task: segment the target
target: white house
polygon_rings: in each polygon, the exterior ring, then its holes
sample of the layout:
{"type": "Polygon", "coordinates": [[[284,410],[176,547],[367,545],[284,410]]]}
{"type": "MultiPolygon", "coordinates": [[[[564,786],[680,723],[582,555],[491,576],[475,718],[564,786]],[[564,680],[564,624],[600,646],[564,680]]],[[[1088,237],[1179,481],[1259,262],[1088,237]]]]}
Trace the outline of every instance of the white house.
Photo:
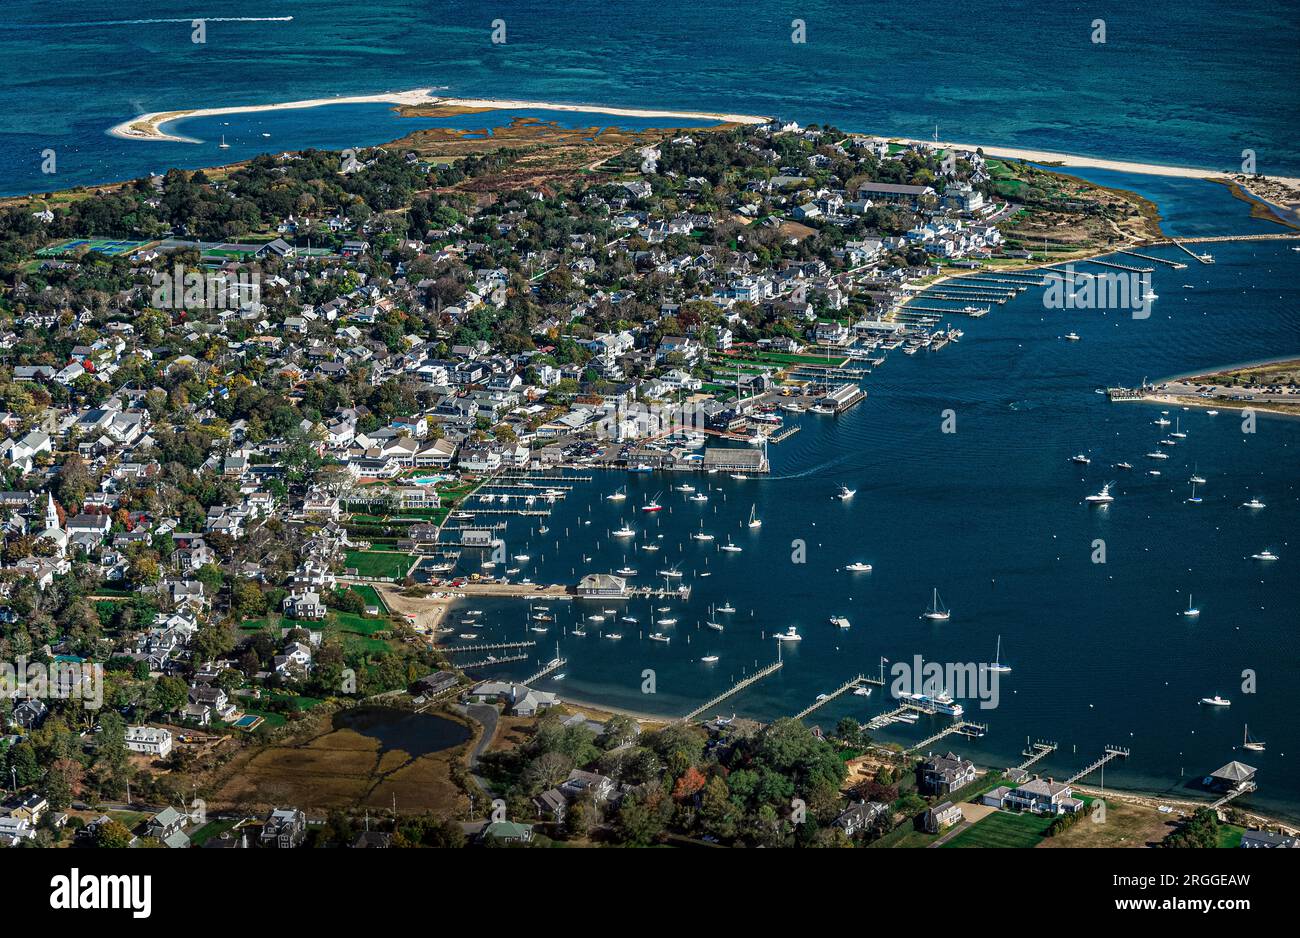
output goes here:
{"type": "Polygon", "coordinates": [[[131,751],[148,754],[160,758],[164,758],[171,752],[173,744],[173,737],[171,732],[164,728],[144,726],[127,726],[125,741],[126,748],[131,751]]]}

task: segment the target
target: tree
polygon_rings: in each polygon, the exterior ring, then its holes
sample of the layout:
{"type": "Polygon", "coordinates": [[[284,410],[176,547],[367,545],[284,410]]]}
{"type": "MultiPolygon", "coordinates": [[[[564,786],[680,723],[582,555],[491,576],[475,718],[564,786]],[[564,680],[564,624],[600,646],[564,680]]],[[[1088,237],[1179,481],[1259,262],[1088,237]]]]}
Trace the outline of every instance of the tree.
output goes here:
{"type": "Polygon", "coordinates": [[[96,846],[103,848],[125,848],[129,847],[133,837],[130,831],[122,824],[115,820],[109,820],[99,825],[96,832],[96,846]]]}

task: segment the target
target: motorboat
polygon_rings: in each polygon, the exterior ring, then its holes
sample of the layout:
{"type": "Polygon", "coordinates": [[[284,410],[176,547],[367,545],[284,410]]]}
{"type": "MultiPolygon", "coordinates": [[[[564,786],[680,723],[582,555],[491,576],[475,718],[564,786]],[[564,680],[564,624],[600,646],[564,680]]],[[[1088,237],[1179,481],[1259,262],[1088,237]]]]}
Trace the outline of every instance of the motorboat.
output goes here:
{"type": "Polygon", "coordinates": [[[873,564],[857,561],[847,565],[844,569],[850,572],[871,572],[873,568],[872,565],[873,564]]]}
{"type": "Polygon", "coordinates": [[[783,633],[778,633],[774,636],[777,640],[782,642],[793,641],[802,641],[802,636],[798,634],[797,630],[795,626],[791,626],[783,633]]]}

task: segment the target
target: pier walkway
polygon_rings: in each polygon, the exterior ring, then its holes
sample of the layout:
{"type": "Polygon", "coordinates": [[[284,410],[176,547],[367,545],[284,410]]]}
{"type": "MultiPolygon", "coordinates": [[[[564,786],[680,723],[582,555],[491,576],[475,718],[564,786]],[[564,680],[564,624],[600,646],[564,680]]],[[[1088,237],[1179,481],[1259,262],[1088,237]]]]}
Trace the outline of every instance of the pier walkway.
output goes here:
{"type": "Polygon", "coordinates": [[[1255,782],[1249,781],[1235,788],[1211,805],[1211,809],[1216,811],[1220,808],[1236,798],[1255,791],[1258,788],[1255,782]]]}
{"type": "Polygon", "coordinates": [[[1035,742],[1025,750],[1024,754],[1029,758],[1013,768],[1021,770],[1026,770],[1043,758],[1057,749],[1058,745],[1054,742],[1040,741],[1035,742]]]}
{"type": "Polygon", "coordinates": [[[518,683],[525,685],[530,685],[563,666],[567,663],[567,659],[562,657],[558,657],[553,659],[534,674],[518,683]]]}
{"type": "Polygon", "coordinates": [[[524,660],[528,657],[525,653],[516,655],[498,658],[492,657],[469,663],[457,664],[458,669],[463,670],[491,665],[497,665],[524,660]]]}
{"type": "Polygon", "coordinates": [[[1072,785],[1116,758],[1127,758],[1130,753],[1129,748],[1110,746],[1106,746],[1102,757],[1087,766],[1064,781],[1066,785],[1072,785]]]}
{"type": "Polygon", "coordinates": [[[830,693],[822,696],[809,706],[794,715],[793,719],[800,720],[806,717],[827,703],[849,691],[864,685],[869,684],[884,686],[883,679],[869,678],[862,674],[858,674],[830,693]]]}
{"type": "Polygon", "coordinates": [[[1182,262],[1143,254],[1129,250],[1120,250],[1119,253],[1149,261],[1164,264],[1174,269],[1185,269],[1188,265],[1182,262]]]}
{"type": "Polygon", "coordinates": [[[778,660],[743,679],[727,690],[694,709],[679,719],[679,723],[688,723],[703,713],[730,697],[783,667],[783,660],[778,660]]]}
{"type": "Polygon", "coordinates": [[[522,641],[509,641],[490,643],[478,643],[469,645],[453,646],[444,646],[441,650],[448,654],[478,652],[488,652],[492,651],[535,646],[537,642],[530,640],[522,641]]]}
{"type": "MultiPolygon", "coordinates": [[[[905,751],[908,755],[921,751],[936,742],[950,735],[957,733],[972,736],[982,736],[987,734],[988,726],[959,719],[949,726],[909,747],[905,751]]],[[[911,708],[927,713],[932,712],[919,708],[911,708]]]]}

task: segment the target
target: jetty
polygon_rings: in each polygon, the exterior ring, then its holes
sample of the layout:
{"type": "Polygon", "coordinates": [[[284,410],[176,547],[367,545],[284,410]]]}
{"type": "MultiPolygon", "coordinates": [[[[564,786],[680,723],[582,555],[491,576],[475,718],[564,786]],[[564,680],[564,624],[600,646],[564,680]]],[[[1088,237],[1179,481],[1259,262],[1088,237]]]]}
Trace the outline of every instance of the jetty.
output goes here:
{"type": "MultiPolygon", "coordinates": [[[[969,736],[982,736],[987,734],[988,728],[987,724],[981,724],[963,720],[958,720],[936,733],[905,749],[906,754],[912,754],[927,748],[936,742],[950,735],[958,733],[969,736]]],[[[918,709],[922,712],[934,712],[918,708],[911,709],[918,709]]]]}
{"type": "Polygon", "coordinates": [[[1122,270],[1135,273],[1150,273],[1154,271],[1154,267],[1144,266],[1134,266],[1108,261],[1104,261],[1096,259],[1088,259],[1080,263],[1088,263],[1109,268],[1122,270]]]}
{"type": "Polygon", "coordinates": [[[524,660],[528,657],[525,653],[499,658],[491,657],[470,663],[457,664],[458,669],[463,670],[491,665],[497,665],[524,660]]]}
{"type": "Polygon", "coordinates": [[[1057,743],[1039,740],[1028,746],[1023,754],[1029,758],[1013,768],[1020,770],[1026,770],[1049,754],[1057,750],[1057,743]]]}
{"type": "Polygon", "coordinates": [[[1145,260],[1166,265],[1174,269],[1185,269],[1188,265],[1179,261],[1143,254],[1129,250],[1120,250],[1119,253],[1145,260]]]}
{"type": "Polygon", "coordinates": [[[1064,781],[1066,785],[1072,785],[1093,772],[1101,768],[1106,764],[1116,758],[1127,758],[1131,752],[1128,748],[1108,745],[1104,749],[1104,755],[1064,781]]]}
{"type": "Polygon", "coordinates": [[[869,678],[862,674],[858,674],[828,694],[821,696],[810,705],[794,715],[793,719],[800,720],[806,717],[827,703],[850,691],[867,684],[884,686],[884,680],[876,678],[869,678]]]}
{"type": "Polygon", "coordinates": [[[535,646],[537,642],[530,640],[522,641],[508,641],[489,643],[480,643],[450,647],[444,647],[440,650],[448,654],[480,652],[487,652],[499,650],[505,650],[535,646]]]}
{"type": "Polygon", "coordinates": [[[556,657],[532,675],[518,683],[525,685],[529,685],[562,667],[567,663],[567,659],[562,657],[556,657]]]}
{"type": "Polygon", "coordinates": [[[778,670],[783,667],[783,660],[779,659],[736,683],[732,687],[689,712],[679,719],[678,723],[689,723],[702,713],[713,708],[718,704],[778,670]]]}
{"type": "Polygon", "coordinates": [[[1203,264],[1210,264],[1214,263],[1213,257],[1207,254],[1203,255],[1198,255],[1179,240],[1175,239],[1171,243],[1176,246],[1203,264]]]}

